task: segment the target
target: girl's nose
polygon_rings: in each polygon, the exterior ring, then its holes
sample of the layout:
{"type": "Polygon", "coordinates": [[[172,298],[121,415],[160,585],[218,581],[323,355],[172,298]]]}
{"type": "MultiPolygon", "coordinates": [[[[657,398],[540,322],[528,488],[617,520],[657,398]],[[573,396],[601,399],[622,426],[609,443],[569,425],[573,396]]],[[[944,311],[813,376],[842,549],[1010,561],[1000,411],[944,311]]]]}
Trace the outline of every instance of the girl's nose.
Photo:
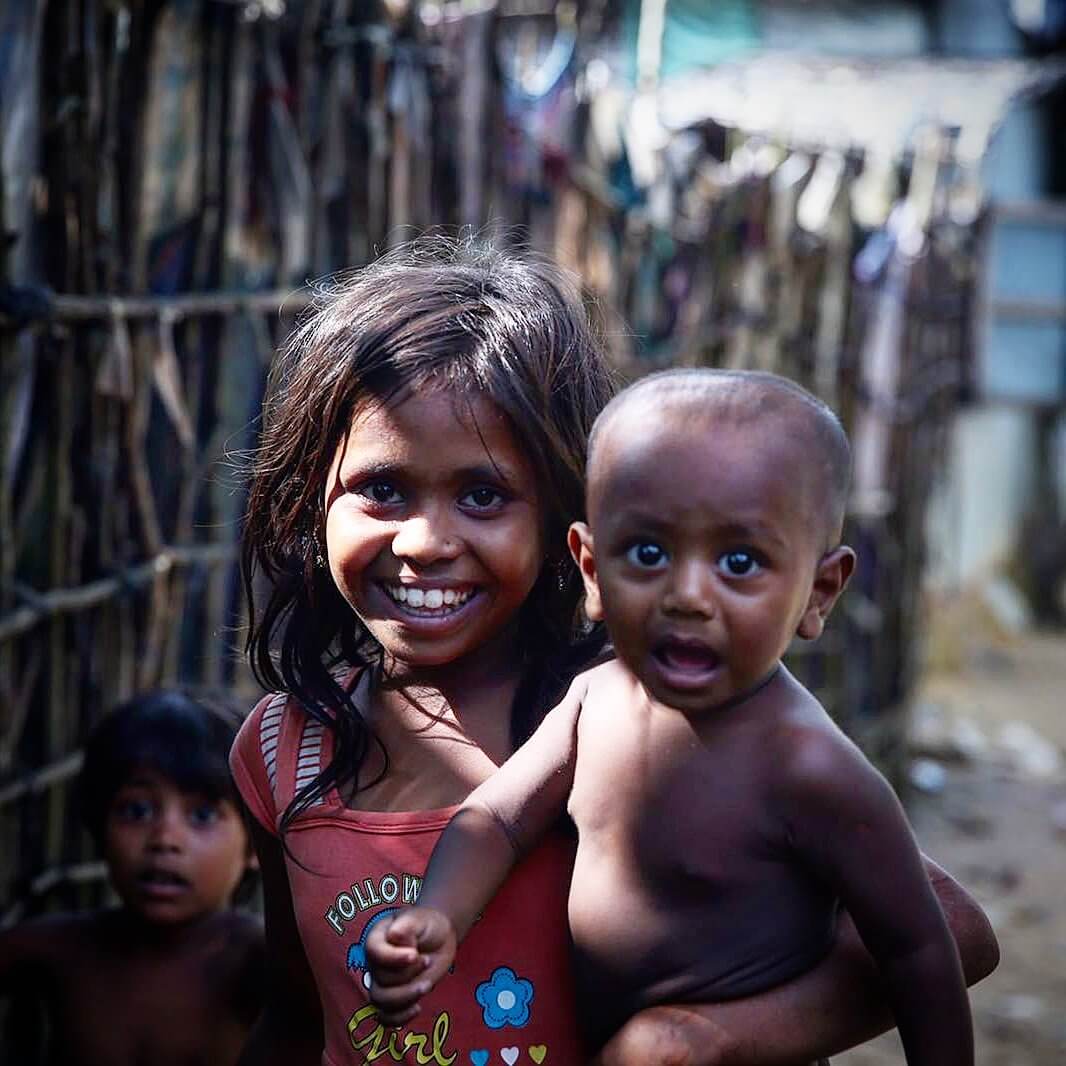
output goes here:
{"type": "Polygon", "coordinates": [[[675,564],[672,571],[671,579],[663,599],[663,609],[669,613],[703,616],[709,618],[715,614],[714,583],[708,568],[701,560],[687,560],[675,564]]]}
{"type": "Polygon", "coordinates": [[[411,516],[399,524],[392,542],[393,553],[399,558],[409,559],[423,566],[439,561],[456,558],[461,550],[460,539],[438,515],[425,513],[411,516]]]}

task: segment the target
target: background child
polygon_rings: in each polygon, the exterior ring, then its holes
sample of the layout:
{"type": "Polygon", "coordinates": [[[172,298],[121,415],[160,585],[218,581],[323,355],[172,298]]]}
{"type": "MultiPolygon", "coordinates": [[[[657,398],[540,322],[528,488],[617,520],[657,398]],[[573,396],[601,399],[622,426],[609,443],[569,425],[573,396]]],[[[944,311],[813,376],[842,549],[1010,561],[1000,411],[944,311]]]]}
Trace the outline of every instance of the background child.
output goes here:
{"type": "Polygon", "coordinates": [[[235,892],[247,887],[254,859],[225,761],[240,719],[177,691],[159,690],[129,701],[102,720],[88,738],[78,792],[83,818],[107,863],[110,880],[120,902],[117,908],[44,917],[0,934],[0,992],[31,993],[45,1004],[49,1062],[128,1066],[149,1062],[156,1066],[228,1066],[234,1062],[261,1004],[263,944],[261,925],[253,916],[230,908],[235,892]]]}
{"type": "MultiPolygon", "coordinates": [[[[420,1023],[404,1031],[384,1026],[366,991],[366,939],[374,924],[415,899],[431,849],[458,805],[506,759],[603,645],[603,633],[574,630],[582,583],[565,544],[568,526],[583,515],[585,447],[590,426],[613,392],[613,381],[575,289],[548,266],[468,241],[439,239],[398,249],[324,294],[317,309],[297,330],[275,368],[250,490],[243,567],[253,611],[248,650],[262,682],[279,694],[262,700],[241,729],[230,762],[254,819],[253,834],[262,867],[270,971],[266,1007],[246,1050],[245,1063],[364,1063],[386,1056],[393,1061],[580,1063],[565,907],[574,846],[565,833],[551,832],[512,874],[456,957],[454,977],[428,996],[420,1023]]],[[[811,1035],[844,1043],[886,1025],[868,958],[848,944],[810,977],[730,1018],[755,1056],[805,1054],[811,1035]]],[[[615,1044],[616,1063],[648,1065],[647,1046],[671,1046],[703,1063],[736,1041],[714,1018],[686,1009],[685,1017],[642,1011],[615,1044]]],[[[960,928],[980,971],[994,942],[974,904],[948,880],[944,892],[959,903],[960,928]]]]}
{"type": "Polygon", "coordinates": [[[972,1064],[973,1048],[967,997],[955,948],[899,803],[888,785],[779,661],[794,636],[814,640],[853,570],[854,554],[840,543],[850,463],[845,433],[830,410],[796,384],[767,374],[694,370],[652,375],[610,404],[593,429],[588,486],[590,525],[574,523],[569,542],[585,579],[588,616],[605,620],[619,658],[582,675],[530,741],[464,804],[434,852],[418,906],[376,926],[367,943],[372,995],[388,1021],[405,1022],[453,960],[457,935],[463,937],[511,867],[566,808],[577,825],[579,840],[569,903],[583,1017],[600,1043],[629,1015],[657,1001],[730,999],[760,991],[813,966],[830,948],[838,898],[846,905],[882,971],[910,1064],[972,1064]]]}

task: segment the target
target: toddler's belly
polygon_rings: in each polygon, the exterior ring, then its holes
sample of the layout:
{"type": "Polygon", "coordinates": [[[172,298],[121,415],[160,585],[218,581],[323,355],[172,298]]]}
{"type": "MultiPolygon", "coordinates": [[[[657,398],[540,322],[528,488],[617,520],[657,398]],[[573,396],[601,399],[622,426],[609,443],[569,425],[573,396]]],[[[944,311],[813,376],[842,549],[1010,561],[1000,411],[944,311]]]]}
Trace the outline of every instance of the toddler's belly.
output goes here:
{"type": "Polygon", "coordinates": [[[679,894],[660,878],[650,881],[616,863],[576,864],[569,902],[569,919],[573,937],[580,1006],[591,1039],[599,1043],[636,1011],[656,1003],[717,1001],[749,995],[780,983],[812,967],[831,946],[835,925],[835,905],[828,897],[778,899],[776,904],[708,885],[706,893],[694,892],[691,883],[679,894]]]}

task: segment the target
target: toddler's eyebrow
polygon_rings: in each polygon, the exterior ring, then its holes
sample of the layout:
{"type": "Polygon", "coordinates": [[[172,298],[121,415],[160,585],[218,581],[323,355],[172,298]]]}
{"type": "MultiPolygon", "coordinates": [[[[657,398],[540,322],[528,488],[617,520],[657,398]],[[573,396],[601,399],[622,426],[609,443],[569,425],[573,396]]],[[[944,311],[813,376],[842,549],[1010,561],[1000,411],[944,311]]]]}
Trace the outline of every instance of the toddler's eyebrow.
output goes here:
{"type": "Polygon", "coordinates": [[[771,527],[758,522],[751,522],[729,521],[717,527],[717,532],[724,537],[740,540],[753,540],[763,543],[768,542],[778,547],[787,547],[776,531],[771,527]]]}

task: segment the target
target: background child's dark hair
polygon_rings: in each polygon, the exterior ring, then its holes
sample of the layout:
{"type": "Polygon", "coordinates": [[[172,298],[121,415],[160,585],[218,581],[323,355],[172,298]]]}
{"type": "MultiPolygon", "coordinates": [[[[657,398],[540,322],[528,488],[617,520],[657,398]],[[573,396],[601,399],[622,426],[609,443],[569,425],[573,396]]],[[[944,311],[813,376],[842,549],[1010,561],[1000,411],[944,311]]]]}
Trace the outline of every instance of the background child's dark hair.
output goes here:
{"type": "Polygon", "coordinates": [[[516,743],[529,734],[590,650],[574,637],[581,584],[566,547],[566,528],[582,515],[587,434],[597,414],[615,391],[613,375],[575,286],[554,266],[530,256],[506,252],[479,239],[432,236],[411,242],[319,292],[316,307],[293,334],[271,373],[261,441],[252,472],[241,566],[251,607],[247,647],[255,674],[267,689],[288,691],[336,735],[334,760],[318,779],[298,794],[282,819],[283,828],[309,801],[341,782],[356,779],[371,740],[343,687],[339,665],[380,667],[380,648],[336,589],[324,557],[324,488],[335,454],[358,408],[399,403],[416,392],[442,388],[462,400],[487,397],[507,416],[519,446],[534,466],[542,508],[547,555],[540,577],[519,617],[519,637],[527,667],[512,709],[512,732],[516,743]]]}
{"type": "Polygon", "coordinates": [[[138,696],[118,706],[95,726],[88,738],[77,789],[82,819],[99,847],[102,843],[107,815],[114,796],[138,768],[152,768],[184,791],[199,793],[212,800],[228,799],[243,811],[229,771],[228,755],[242,718],[223,696],[197,697],[178,689],[159,689],[138,696]]]}

